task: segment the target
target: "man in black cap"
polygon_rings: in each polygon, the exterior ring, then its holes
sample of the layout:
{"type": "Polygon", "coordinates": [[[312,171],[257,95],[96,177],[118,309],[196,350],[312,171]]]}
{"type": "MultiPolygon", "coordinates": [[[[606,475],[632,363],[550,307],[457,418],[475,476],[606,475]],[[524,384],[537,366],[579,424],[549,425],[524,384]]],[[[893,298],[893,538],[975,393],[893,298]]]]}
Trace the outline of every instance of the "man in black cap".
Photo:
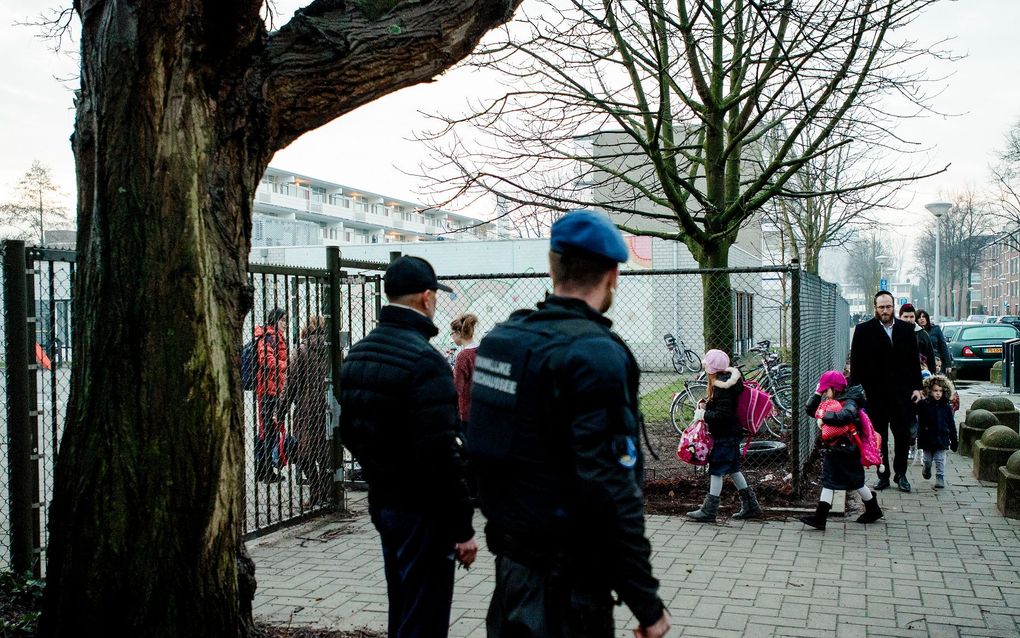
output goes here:
{"type": "Polygon", "coordinates": [[[453,590],[454,558],[466,567],[472,563],[477,552],[464,465],[457,436],[457,397],[448,363],[428,341],[439,333],[433,322],[437,290],[452,291],[438,281],[430,264],[421,258],[405,256],[394,261],[386,271],[383,287],[389,303],[382,308],[378,327],[351,348],[341,368],[341,439],[361,465],[369,490],[369,511],[382,543],[389,602],[389,637],[447,636],[453,590]]]}
{"type": "Polygon", "coordinates": [[[614,635],[613,591],[638,619],[637,637],[665,635],[670,623],[650,567],[650,545],[645,536],[642,496],[643,467],[639,443],[641,417],[637,407],[639,370],[631,353],[603,315],[610,308],[618,277],[618,264],[627,260],[629,253],[619,232],[606,217],[586,210],[567,214],[553,225],[549,259],[554,292],[531,313],[517,313],[482,339],[476,358],[467,444],[470,459],[477,462],[482,509],[487,518],[486,533],[489,548],[496,556],[496,585],[486,620],[488,637],[608,638],[614,635]]]}

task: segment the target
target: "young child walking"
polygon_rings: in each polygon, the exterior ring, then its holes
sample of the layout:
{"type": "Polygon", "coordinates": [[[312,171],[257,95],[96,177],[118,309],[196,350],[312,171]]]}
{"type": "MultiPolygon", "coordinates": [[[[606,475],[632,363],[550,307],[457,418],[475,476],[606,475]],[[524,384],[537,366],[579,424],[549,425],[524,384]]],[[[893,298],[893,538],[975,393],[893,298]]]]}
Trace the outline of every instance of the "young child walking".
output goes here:
{"type": "Polygon", "coordinates": [[[922,477],[931,480],[933,461],[935,466],[935,489],[942,489],[946,487],[945,479],[946,449],[956,451],[958,447],[957,435],[953,415],[952,398],[954,394],[953,385],[948,378],[942,375],[933,375],[923,381],[925,399],[918,404],[918,419],[919,423],[918,446],[924,452],[922,477]]]}
{"type": "Polygon", "coordinates": [[[853,438],[853,429],[859,422],[859,411],[865,407],[865,395],[861,385],[849,386],[846,378],[842,372],[832,370],[822,374],[814,394],[807,404],[805,409],[811,417],[818,417],[818,423],[821,430],[821,452],[823,461],[822,490],[814,514],[799,519],[814,529],[825,530],[835,490],[857,491],[864,503],[865,512],[857,519],[857,523],[872,523],[883,517],[877,498],[870,489],[865,486],[865,475],[861,460],[860,451],[853,438]],[[819,416],[819,406],[824,409],[819,416]]]}
{"type": "Polygon", "coordinates": [[[741,509],[732,517],[736,519],[759,518],[763,513],[753,489],[749,487],[740,467],[740,446],[743,436],[743,431],[737,415],[737,400],[744,387],[740,371],[731,365],[728,355],[721,350],[713,349],[705,354],[702,362],[708,377],[707,399],[703,411],[696,412],[696,417],[703,417],[714,440],[714,445],[709,458],[710,489],[701,508],[686,514],[692,520],[702,522],[714,522],[718,513],[724,477],[729,476],[736,487],[741,501],[741,509]]]}

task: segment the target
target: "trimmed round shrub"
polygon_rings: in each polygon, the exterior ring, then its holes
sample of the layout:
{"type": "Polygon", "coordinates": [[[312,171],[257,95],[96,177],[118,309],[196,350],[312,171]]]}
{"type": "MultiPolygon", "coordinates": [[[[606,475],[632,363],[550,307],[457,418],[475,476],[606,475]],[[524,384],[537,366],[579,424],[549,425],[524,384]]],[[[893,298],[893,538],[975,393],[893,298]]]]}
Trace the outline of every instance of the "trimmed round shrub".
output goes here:
{"type": "Polygon", "coordinates": [[[992,412],[1013,412],[1017,409],[1010,398],[1002,396],[995,396],[993,397],[983,397],[975,400],[971,407],[972,410],[980,409],[992,412]]]}
{"type": "Polygon", "coordinates": [[[972,409],[967,417],[966,424],[967,426],[978,429],[986,429],[999,424],[997,417],[986,409],[972,409]]]}
{"type": "Polygon", "coordinates": [[[1020,435],[1009,427],[1001,425],[996,425],[985,430],[981,437],[981,441],[985,446],[995,448],[1015,449],[1020,448],[1020,435]]]}
{"type": "Polygon", "coordinates": [[[1007,461],[1006,465],[1007,471],[1011,473],[1011,474],[1020,475],[1020,450],[1019,450],[1011,455],[1007,461]]]}

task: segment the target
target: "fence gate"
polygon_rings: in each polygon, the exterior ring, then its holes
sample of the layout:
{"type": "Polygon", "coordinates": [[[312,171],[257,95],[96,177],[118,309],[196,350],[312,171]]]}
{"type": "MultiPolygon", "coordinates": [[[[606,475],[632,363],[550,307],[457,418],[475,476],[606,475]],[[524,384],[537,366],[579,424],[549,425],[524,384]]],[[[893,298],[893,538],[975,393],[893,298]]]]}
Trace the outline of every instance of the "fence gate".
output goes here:
{"type": "MultiPolygon", "coordinates": [[[[264,352],[287,364],[273,389],[270,382],[242,392],[243,422],[245,426],[244,534],[250,538],[346,505],[347,472],[341,471],[344,452],[333,432],[337,421],[329,397],[337,398],[339,371],[344,349],[375,327],[381,302],[382,284],[380,274],[352,275],[341,269],[382,270],[386,265],[342,261],[337,247],[327,248],[327,269],[258,265],[249,267],[249,281],[254,294],[254,306],[244,321],[244,343],[263,333],[275,309],[287,320],[276,340],[264,352]]],[[[49,503],[52,498],[54,467],[65,421],[72,366],[72,297],[76,268],[76,252],[27,248],[22,241],[3,241],[0,245],[3,266],[0,277],[4,311],[0,320],[0,335],[3,339],[4,383],[0,383],[2,433],[0,448],[0,569],[44,573],[49,503]]]]}

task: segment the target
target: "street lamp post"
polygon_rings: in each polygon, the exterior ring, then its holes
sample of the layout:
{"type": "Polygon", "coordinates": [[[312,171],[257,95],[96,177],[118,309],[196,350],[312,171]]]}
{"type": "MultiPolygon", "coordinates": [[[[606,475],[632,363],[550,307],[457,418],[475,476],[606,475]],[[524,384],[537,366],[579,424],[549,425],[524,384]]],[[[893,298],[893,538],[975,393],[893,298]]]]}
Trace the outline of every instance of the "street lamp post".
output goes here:
{"type": "Polygon", "coordinates": [[[935,216],[936,220],[935,243],[935,282],[934,293],[935,313],[934,322],[939,322],[940,308],[940,218],[952,208],[952,204],[945,202],[934,202],[925,205],[926,209],[935,216]]]}

